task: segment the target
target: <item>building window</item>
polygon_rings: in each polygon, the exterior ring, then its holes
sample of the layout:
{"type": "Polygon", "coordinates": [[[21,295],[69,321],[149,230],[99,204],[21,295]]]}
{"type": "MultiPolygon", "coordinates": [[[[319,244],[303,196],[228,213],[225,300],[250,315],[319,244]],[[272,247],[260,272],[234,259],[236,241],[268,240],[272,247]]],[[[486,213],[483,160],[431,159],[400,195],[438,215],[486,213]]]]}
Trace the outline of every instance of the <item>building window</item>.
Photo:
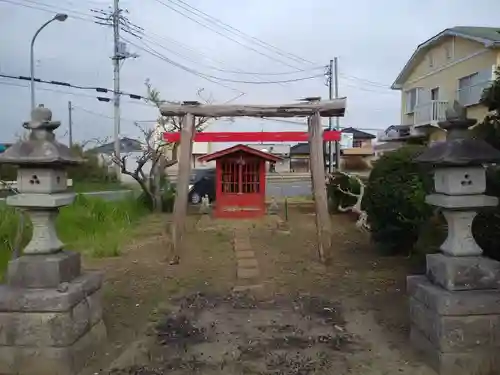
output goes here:
{"type": "Polygon", "coordinates": [[[482,71],[463,77],[458,80],[458,87],[457,98],[461,105],[468,106],[477,104],[480,102],[484,89],[490,86],[492,79],[492,73],[491,69],[487,69],[482,71]]]}
{"type": "Polygon", "coordinates": [[[428,57],[429,68],[430,66],[431,68],[434,67],[434,61],[433,54],[429,52],[428,57]]]}
{"type": "Polygon", "coordinates": [[[413,113],[418,100],[418,90],[419,89],[416,88],[406,91],[406,113],[408,114],[413,113]]]}
{"type": "Polygon", "coordinates": [[[360,140],[353,140],[353,148],[361,148],[362,146],[362,141],[360,140]]]}

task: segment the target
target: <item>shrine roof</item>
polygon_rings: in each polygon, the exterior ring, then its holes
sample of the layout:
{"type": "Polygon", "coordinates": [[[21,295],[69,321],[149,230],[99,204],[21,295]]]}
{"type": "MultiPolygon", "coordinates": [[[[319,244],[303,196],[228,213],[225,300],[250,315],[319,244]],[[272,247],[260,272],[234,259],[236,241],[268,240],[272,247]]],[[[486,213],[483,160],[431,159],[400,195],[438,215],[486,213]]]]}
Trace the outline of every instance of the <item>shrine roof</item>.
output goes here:
{"type": "Polygon", "coordinates": [[[253,156],[256,156],[267,161],[274,162],[281,160],[282,159],[278,156],[252,148],[242,144],[239,144],[210,154],[208,154],[203,156],[198,159],[203,162],[207,162],[222,158],[231,154],[238,152],[243,152],[253,156]]]}

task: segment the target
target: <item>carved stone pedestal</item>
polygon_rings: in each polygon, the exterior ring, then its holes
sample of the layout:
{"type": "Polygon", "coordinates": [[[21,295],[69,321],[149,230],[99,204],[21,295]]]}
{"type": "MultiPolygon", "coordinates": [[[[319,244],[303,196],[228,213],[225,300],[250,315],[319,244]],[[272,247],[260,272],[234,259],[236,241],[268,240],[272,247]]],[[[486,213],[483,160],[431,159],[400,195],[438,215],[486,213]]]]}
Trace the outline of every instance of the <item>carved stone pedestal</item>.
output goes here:
{"type": "Polygon", "coordinates": [[[500,279],[500,262],[480,257],[453,257],[440,254],[428,255],[426,276],[409,276],[407,282],[408,293],[410,298],[411,342],[418,349],[423,352],[428,363],[441,375],[469,375],[488,370],[500,370],[500,362],[497,358],[500,351],[500,292],[498,288],[500,279]]]}
{"type": "Polygon", "coordinates": [[[81,273],[80,254],[66,251],[62,251],[51,255],[27,255],[10,262],[7,277],[7,285],[0,286],[0,374],[33,375],[71,375],[79,373],[86,363],[94,354],[106,338],[106,331],[102,318],[101,292],[102,276],[99,272],[89,272],[81,273]]]}

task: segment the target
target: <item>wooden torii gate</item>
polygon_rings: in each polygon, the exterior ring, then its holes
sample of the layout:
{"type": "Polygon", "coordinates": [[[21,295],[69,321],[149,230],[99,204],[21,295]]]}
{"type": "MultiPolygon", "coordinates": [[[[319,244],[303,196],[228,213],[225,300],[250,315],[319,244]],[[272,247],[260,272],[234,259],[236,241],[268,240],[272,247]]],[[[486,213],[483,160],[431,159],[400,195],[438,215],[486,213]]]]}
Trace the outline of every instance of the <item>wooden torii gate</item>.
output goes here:
{"type": "MultiPolygon", "coordinates": [[[[325,262],[328,258],[325,253],[331,246],[331,224],[329,216],[324,165],[323,138],[334,140],[339,140],[339,134],[332,132],[324,137],[322,132],[321,117],[340,117],[344,116],[346,105],[346,98],[323,101],[319,97],[303,99],[306,102],[280,105],[202,105],[196,102],[185,102],[181,104],[165,104],[160,106],[160,111],[163,116],[174,116],[183,118],[180,135],[175,133],[165,134],[164,138],[172,140],[176,138],[180,140],[179,172],[178,172],[176,197],[174,205],[173,220],[171,227],[171,242],[173,262],[178,261],[184,233],[187,213],[189,176],[191,172],[192,144],[195,138],[195,116],[212,118],[229,117],[251,117],[260,118],[267,117],[271,118],[282,117],[308,117],[308,139],[310,147],[310,158],[312,178],[312,184],[315,202],[318,251],[321,261],[325,262]]],[[[286,141],[303,141],[303,135],[296,134],[288,137],[286,141]]],[[[233,132],[233,137],[230,141],[227,137],[221,142],[242,141],[248,140],[235,137],[233,132]]],[[[200,132],[197,138],[202,136],[200,132]]],[[[299,132],[288,132],[289,134],[299,132]]]]}

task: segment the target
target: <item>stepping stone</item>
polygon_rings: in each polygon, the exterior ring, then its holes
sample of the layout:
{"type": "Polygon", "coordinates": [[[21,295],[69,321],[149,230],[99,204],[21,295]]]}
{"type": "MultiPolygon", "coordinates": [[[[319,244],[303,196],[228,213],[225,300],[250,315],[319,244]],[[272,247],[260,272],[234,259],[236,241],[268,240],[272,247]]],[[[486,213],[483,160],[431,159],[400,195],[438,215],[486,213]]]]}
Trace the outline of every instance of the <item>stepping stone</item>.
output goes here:
{"type": "Polygon", "coordinates": [[[251,250],[251,246],[249,242],[250,241],[235,241],[234,244],[234,248],[236,251],[241,250],[251,250]]]}
{"type": "Polygon", "coordinates": [[[255,254],[254,251],[250,250],[241,250],[235,252],[237,260],[238,259],[244,259],[251,258],[255,258],[255,254]]]}
{"type": "Polygon", "coordinates": [[[255,290],[259,290],[263,288],[263,285],[261,284],[255,284],[253,285],[245,285],[235,286],[233,289],[234,292],[241,292],[255,290]]]}
{"type": "Polygon", "coordinates": [[[240,279],[246,279],[257,278],[259,275],[259,269],[257,268],[238,268],[237,271],[237,277],[240,279]]]}
{"type": "Polygon", "coordinates": [[[257,259],[253,258],[248,258],[246,259],[238,259],[238,268],[258,268],[258,263],[257,259]]]}

